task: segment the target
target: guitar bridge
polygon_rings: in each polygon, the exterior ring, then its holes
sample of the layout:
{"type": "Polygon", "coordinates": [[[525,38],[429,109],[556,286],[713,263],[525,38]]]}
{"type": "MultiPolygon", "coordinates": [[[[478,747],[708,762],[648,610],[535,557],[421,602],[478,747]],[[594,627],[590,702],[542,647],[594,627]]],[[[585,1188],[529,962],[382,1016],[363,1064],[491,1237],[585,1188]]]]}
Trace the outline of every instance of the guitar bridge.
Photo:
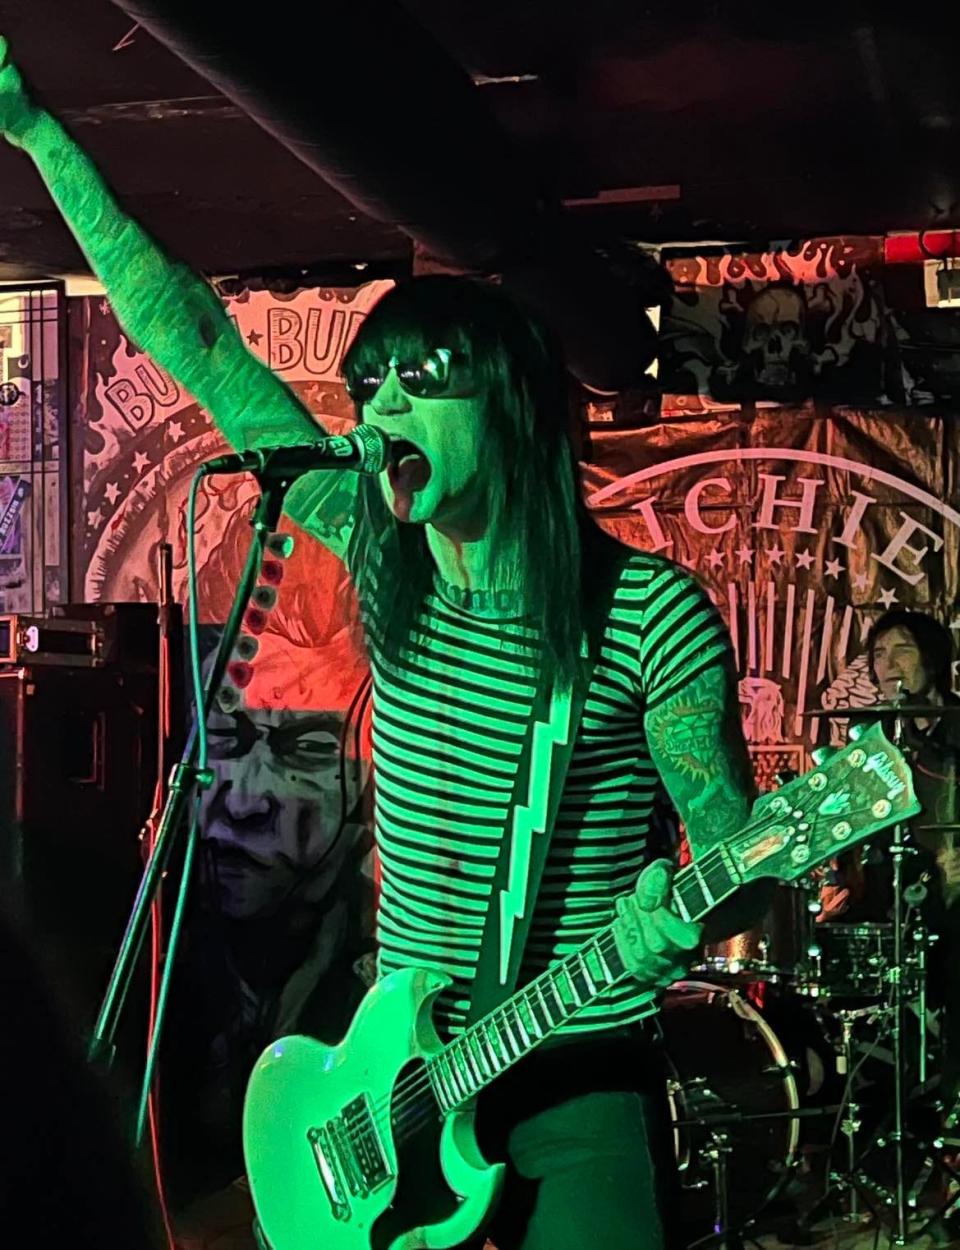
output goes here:
{"type": "Polygon", "coordinates": [[[341,1114],[322,1125],[309,1130],[307,1136],[334,1218],[340,1221],[349,1220],[351,1212],[350,1197],[365,1198],[393,1177],[366,1096],[362,1095],[346,1105],[341,1114]]]}

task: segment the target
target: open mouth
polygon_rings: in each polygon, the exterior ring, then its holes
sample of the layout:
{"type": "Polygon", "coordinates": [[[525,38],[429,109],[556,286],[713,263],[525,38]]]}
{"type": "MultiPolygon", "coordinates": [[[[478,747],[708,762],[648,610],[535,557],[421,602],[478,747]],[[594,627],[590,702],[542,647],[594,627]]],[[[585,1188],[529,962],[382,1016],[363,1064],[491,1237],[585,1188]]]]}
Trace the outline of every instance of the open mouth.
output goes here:
{"type": "Polygon", "coordinates": [[[413,492],[425,486],[431,475],[431,467],[425,454],[413,443],[404,439],[391,439],[390,448],[390,456],[387,468],[388,475],[391,485],[395,491],[413,492]]]}

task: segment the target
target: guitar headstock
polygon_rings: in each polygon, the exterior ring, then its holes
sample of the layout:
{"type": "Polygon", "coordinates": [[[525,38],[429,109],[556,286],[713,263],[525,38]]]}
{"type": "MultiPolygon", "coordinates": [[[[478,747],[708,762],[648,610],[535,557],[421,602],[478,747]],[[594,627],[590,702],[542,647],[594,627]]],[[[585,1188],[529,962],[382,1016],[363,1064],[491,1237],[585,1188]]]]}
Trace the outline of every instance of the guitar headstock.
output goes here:
{"type": "Polygon", "coordinates": [[[813,868],[886,827],[908,820],[919,812],[909,768],[901,752],[890,743],[877,723],[827,761],[779,789],[758,798],[748,823],[727,845],[742,882],[765,876],[792,881],[805,875],[813,868]]]}

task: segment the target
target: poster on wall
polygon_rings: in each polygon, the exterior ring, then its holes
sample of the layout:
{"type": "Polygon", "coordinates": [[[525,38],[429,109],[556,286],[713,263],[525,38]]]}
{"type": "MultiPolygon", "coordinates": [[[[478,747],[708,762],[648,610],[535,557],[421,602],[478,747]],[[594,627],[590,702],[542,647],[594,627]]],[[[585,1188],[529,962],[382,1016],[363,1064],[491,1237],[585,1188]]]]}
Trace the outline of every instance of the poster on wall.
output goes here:
{"type": "Polygon", "coordinates": [[[32,287],[9,286],[0,290],[0,612],[39,613],[66,599],[67,579],[65,482],[60,471],[64,410],[61,399],[63,389],[62,328],[64,301],[58,286],[32,287]]]}
{"type": "MultiPolygon", "coordinates": [[[[74,439],[75,539],[72,561],[76,597],[84,601],[152,601],[157,594],[155,553],[161,541],[174,545],[174,596],[183,603],[186,572],[185,501],[191,475],[199,463],[224,450],[225,444],[208,416],[174,379],[126,339],[105,299],[89,298],[70,300],[72,377],[79,380],[72,411],[79,412],[79,428],[74,439]]],[[[266,291],[247,291],[224,302],[248,348],[265,360],[299,395],[320,424],[335,433],[353,420],[353,408],[338,377],[338,364],[361,319],[388,284],[378,281],[352,290],[310,289],[285,297],[266,291]]],[[[250,507],[256,491],[252,477],[208,479],[202,491],[198,521],[198,569],[216,556],[231,516],[250,507]]],[[[229,586],[210,582],[208,598],[200,603],[202,621],[225,620],[231,598],[229,586]]]]}

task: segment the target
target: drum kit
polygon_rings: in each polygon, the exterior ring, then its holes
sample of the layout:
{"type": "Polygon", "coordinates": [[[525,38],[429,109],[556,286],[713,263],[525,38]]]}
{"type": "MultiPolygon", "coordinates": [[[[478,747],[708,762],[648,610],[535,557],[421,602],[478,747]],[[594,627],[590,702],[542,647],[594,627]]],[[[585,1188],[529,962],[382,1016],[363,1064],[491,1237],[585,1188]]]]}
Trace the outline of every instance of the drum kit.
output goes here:
{"type": "MultiPolygon", "coordinates": [[[[764,1210],[769,1224],[786,1221],[798,1242],[822,1214],[888,1226],[891,1243],[904,1246],[952,1212],[959,1180],[942,1134],[946,1115],[930,1055],[936,1029],[927,1004],[927,955],[937,937],[924,923],[917,886],[904,884],[904,858],[915,853],[908,830],[897,828],[886,851],[892,873],[894,902],[884,922],[844,923],[823,907],[823,875],[777,887],[767,914],[753,929],[707,947],[690,980],[676,984],[666,995],[661,1020],[671,1077],[669,1086],[686,1228],[698,1236],[690,1244],[740,1248],[744,1234],[757,1235],[764,1210]]],[[[895,739],[904,718],[941,716],[943,707],[888,704],[866,709],[872,717],[896,717],[895,739]]],[[[925,827],[951,845],[960,823],[925,827]]],[[[850,716],[847,709],[814,714],[850,716]]]]}

